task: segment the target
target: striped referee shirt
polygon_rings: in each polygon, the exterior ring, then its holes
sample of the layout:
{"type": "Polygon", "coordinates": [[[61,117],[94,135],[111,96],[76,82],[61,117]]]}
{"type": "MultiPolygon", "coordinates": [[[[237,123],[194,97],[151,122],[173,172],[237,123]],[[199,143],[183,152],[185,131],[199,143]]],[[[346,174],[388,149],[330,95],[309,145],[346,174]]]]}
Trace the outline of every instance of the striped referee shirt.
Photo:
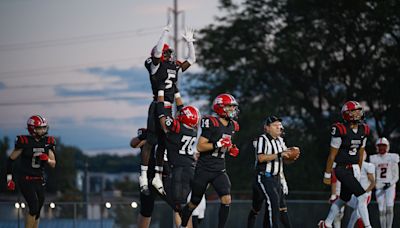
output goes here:
{"type": "MultiPolygon", "coordinates": [[[[279,137],[275,139],[270,135],[266,133],[258,137],[256,144],[256,152],[257,156],[261,154],[269,155],[272,154],[276,154],[284,151],[288,149],[287,148],[284,142],[282,137],[279,137]]],[[[259,162],[257,157],[256,168],[257,172],[268,172],[272,175],[279,175],[279,174],[283,168],[283,163],[282,158],[278,158],[274,160],[265,162],[259,162]]]]}

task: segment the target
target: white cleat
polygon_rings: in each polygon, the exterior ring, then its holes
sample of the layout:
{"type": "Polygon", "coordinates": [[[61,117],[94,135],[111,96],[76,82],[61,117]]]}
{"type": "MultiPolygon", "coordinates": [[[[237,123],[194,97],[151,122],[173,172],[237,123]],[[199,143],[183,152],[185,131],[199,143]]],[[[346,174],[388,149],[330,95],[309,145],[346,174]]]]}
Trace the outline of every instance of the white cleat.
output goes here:
{"type": "Polygon", "coordinates": [[[140,191],[145,195],[150,195],[150,189],[149,191],[148,181],[147,177],[143,176],[139,176],[139,181],[140,191]]]}
{"type": "Polygon", "coordinates": [[[160,175],[158,175],[156,174],[152,181],[152,184],[159,193],[163,195],[166,195],[160,175]]]}

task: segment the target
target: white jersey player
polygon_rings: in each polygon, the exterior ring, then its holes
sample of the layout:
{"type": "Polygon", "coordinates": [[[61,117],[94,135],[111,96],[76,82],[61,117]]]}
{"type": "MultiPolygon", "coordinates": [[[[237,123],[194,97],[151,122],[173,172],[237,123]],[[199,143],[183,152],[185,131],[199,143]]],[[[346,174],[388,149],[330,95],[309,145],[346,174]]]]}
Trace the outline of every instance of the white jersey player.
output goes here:
{"type": "Polygon", "coordinates": [[[399,154],[389,153],[390,147],[389,141],[383,137],[378,139],[375,145],[377,150],[378,154],[370,156],[370,162],[376,166],[376,177],[377,181],[375,194],[380,214],[380,222],[382,228],[391,228],[393,223],[394,211],[393,211],[395,196],[395,185],[399,178],[399,169],[398,165],[399,161],[399,154]]]}
{"type": "MultiPolygon", "coordinates": [[[[365,202],[363,202],[367,205],[370,203],[371,199],[372,190],[375,186],[376,182],[375,175],[375,165],[371,163],[365,161],[367,156],[365,152],[364,155],[361,169],[360,182],[361,186],[366,190],[367,198],[365,202]]],[[[347,227],[349,228],[353,228],[356,222],[358,223],[358,227],[364,227],[363,223],[357,210],[353,210],[350,220],[347,227]]],[[[347,203],[350,207],[355,208],[357,207],[357,198],[353,195],[351,200],[347,203]]]]}

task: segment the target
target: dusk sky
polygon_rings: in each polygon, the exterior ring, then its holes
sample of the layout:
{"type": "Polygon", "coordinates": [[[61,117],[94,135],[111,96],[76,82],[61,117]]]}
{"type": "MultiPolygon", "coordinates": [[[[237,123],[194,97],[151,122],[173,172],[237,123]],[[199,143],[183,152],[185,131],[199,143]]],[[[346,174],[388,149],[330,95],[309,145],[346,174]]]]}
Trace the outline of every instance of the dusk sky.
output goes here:
{"type": "MultiPolygon", "coordinates": [[[[62,143],[79,147],[86,153],[93,154],[101,152],[126,153],[132,151],[129,147],[129,141],[139,127],[145,127],[148,107],[151,101],[151,90],[147,73],[143,65],[152,48],[156,43],[167,20],[167,9],[173,5],[173,0],[118,0],[114,1],[104,0],[72,0],[66,1],[56,0],[1,0],[0,8],[0,137],[7,136],[13,141],[16,135],[27,134],[26,121],[32,114],[40,114],[47,118],[50,126],[50,134],[61,138],[62,143]]],[[[185,12],[185,25],[198,29],[214,22],[214,17],[219,14],[217,0],[179,0],[179,9],[185,12]]],[[[192,72],[200,69],[193,66],[192,72]]]]}

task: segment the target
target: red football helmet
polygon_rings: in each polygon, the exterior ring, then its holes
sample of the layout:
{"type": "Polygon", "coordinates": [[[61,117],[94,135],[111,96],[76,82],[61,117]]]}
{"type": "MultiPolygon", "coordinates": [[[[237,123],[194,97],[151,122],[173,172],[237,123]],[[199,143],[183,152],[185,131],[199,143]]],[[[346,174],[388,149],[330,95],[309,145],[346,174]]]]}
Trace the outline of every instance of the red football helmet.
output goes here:
{"type": "Polygon", "coordinates": [[[341,110],[341,112],[343,119],[347,122],[357,122],[361,121],[364,117],[364,115],[363,108],[359,102],[353,101],[347,101],[343,106],[341,110]],[[352,112],[356,110],[359,110],[359,112],[352,112]]]}
{"type": "Polygon", "coordinates": [[[198,109],[196,107],[192,106],[184,106],[179,112],[177,116],[178,121],[187,126],[187,127],[192,129],[197,128],[200,118],[200,113],[198,109]]]}
{"type": "Polygon", "coordinates": [[[29,134],[35,137],[41,137],[47,134],[48,130],[48,125],[47,120],[39,115],[34,115],[30,117],[27,122],[27,127],[29,134]],[[45,129],[44,133],[39,135],[37,132],[37,128],[39,128],[40,127],[45,128],[45,129]]]}
{"type": "Polygon", "coordinates": [[[380,154],[384,154],[388,152],[390,149],[390,144],[387,138],[383,137],[377,140],[375,144],[377,152],[380,154]]]}
{"type": "Polygon", "coordinates": [[[220,94],[214,99],[213,106],[213,111],[223,118],[227,118],[231,119],[237,117],[238,113],[239,113],[238,104],[236,100],[232,95],[228,94],[220,94]]]}
{"type": "MultiPolygon", "coordinates": [[[[169,46],[168,44],[164,44],[162,51],[162,56],[161,54],[160,61],[162,62],[166,59],[171,60],[173,56],[172,57],[173,51],[169,46]]],[[[154,46],[151,52],[151,55],[153,58],[156,51],[157,46],[154,46]]]]}

